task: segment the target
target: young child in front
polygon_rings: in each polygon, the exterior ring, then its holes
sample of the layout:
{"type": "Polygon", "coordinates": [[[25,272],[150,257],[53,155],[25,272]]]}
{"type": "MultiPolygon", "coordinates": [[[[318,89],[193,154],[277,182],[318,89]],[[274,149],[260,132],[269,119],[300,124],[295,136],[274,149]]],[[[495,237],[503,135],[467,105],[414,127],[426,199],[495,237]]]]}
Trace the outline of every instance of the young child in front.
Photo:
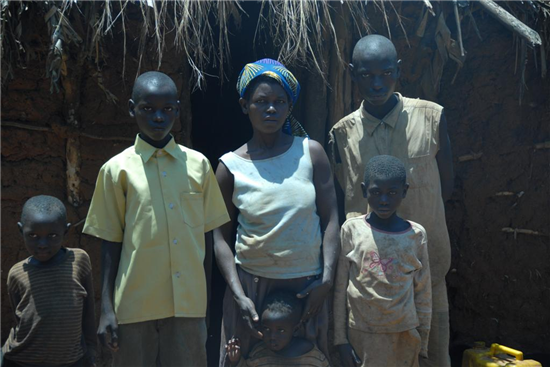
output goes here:
{"type": "Polygon", "coordinates": [[[403,220],[396,212],[407,193],[406,171],[402,162],[394,157],[386,155],[374,156],[366,165],[362,190],[372,212],[366,215],[348,219],[341,228],[341,251],[337,271],[334,300],[335,342],[339,350],[343,366],[384,367],[404,366],[419,366],[418,356],[426,357],[431,317],[431,286],[426,233],[423,227],[415,222],[403,220]]]}
{"type": "Polygon", "coordinates": [[[294,336],[300,325],[303,306],[301,300],[297,298],[295,292],[276,290],[267,296],[262,309],[260,319],[263,342],[256,344],[246,360],[241,356],[239,339],[235,337],[231,338],[226,346],[227,356],[233,366],[243,367],[278,366],[292,366],[325,367],[330,366],[326,357],[311,341],[294,336]]]}
{"type": "Polygon", "coordinates": [[[198,152],[177,144],[170,132],[180,115],[177,87],[171,77],[159,72],[147,72],[137,77],[129,104],[129,113],[136,121],[140,131],[134,144],[105,163],[99,173],[83,232],[102,239],[102,274],[101,314],[98,330],[99,341],[113,351],[113,366],[206,366],[206,322],[208,282],[212,255],[210,231],[230,220],[225,204],[210,164],[206,157],[198,152]]]}
{"type": "Polygon", "coordinates": [[[85,367],[94,365],[96,346],[94,307],[94,298],[91,263],[87,253],[81,249],[63,247],[64,237],[70,227],[67,221],[66,208],[60,200],[51,196],[41,195],[30,198],[24,205],[19,226],[25,246],[31,256],[13,266],[8,275],[7,286],[10,299],[15,315],[16,325],[12,329],[2,349],[5,367],[22,366],[42,366],[85,367]]]}

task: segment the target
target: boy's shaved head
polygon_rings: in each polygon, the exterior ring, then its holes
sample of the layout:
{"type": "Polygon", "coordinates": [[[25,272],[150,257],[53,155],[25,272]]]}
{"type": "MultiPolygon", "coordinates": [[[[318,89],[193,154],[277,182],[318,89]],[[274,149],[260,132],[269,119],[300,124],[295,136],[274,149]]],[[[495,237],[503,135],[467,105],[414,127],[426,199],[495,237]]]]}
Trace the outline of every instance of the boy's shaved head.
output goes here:
{"type": "Polygon", "coordinates": [[[137,103],[140,99],[145,91],[168,88],[177,98],[177,88],[173,80],[167,75],[163,73],[155,71],[151,71],[142,74],[137,78],[132,91],[132,100],[137,103]]]}
{"type": "Polygon", "coordinates": [[[379,155],[370,159],[365,168],[364,179],[364,185],[368,186],[371,180],[382,179],[398,179],[404,183],[406,183],[406,170],[404,165],[398,158],[387,155],[379,155]]]}
{"type": "Polygon", "coordinates": [[[297,298],[295,293],[283,290],[276,290],[266,296],[262,310],[262,314],[266,311],[270,312],[274,314],[278,314],[283,315],[287,317],[292,317],[297,323],[301,317],[302,309],[302,304],[301,300],[297,298]]]}
{"type": "Polygon", "coordinates": [[[370,57],[387,58],[394,60],[397,64],[397,52],[391,40],[381,35],[367,35],[358,41],[354,48],[352,58],[352,63],[356,64],[370,57]]]}
{"type": "Polygon", "coordinates": [[[57,216],[61,219],[66,222],[67,218],[66,208],[64,204],[58,199],[52,196],[44,195],[39,195],[31,198],[25,203],[22,210],[21,219],[21,223],[24,224],[31,213],[34,215],[39,214],[53,214],[57,216]]]}

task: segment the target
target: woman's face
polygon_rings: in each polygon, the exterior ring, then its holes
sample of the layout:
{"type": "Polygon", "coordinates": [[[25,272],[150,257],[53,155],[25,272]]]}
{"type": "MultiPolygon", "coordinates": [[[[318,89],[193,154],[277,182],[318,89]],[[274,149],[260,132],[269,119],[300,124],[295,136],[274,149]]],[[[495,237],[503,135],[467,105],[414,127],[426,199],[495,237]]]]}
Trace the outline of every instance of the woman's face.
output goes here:
{"type": "Polygon", "coordinates": [[[271,82],[260,82],[255,88],[250,95],[249,100],[241,98],[239,102],[244,113],[248,115],[254,130],[263,133],[274,133],[279,131],[282,127],[290,111],[290,106],[289,98],[283,87],[279,85],[276,81],[271,82]]]}

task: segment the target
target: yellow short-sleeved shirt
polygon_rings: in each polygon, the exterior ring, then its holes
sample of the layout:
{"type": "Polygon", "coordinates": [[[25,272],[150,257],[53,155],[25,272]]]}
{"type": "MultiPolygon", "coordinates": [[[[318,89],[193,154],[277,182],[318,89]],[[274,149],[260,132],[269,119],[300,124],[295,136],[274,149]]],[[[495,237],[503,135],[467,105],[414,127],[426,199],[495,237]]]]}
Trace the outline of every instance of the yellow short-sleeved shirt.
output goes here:
{"type": "Polygon", "coordinates": [[[170,317],[205,317],[207,303],[205,274],[203,264],[205,253],[204,233],[230,221],[220,190],[209,162],[202,154],[175,143],[174,138],[161,150],[150,145],[137,136],[135,145],[112,158],[101,168],[83,232],[108,241],[122,242],[122,250],[114,293],[115,313],[120,324],[140,322],[170,317]]]}

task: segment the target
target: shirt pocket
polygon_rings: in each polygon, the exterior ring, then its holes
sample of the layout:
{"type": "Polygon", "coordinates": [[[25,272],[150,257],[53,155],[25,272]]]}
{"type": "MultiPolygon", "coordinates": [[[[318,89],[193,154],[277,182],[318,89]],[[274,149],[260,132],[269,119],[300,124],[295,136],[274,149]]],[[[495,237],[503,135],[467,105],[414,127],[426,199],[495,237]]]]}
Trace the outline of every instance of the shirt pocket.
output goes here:
{"type": "Polygon", "coordinates": [[[180,200],[182,211],[183,221],[189,226],[193,228],[200,226],[204,224],[204,200],[203,193],[197,192],[184,192],[180,194],[180,200]]]}
{"type": "Polygon", "coordinates": [[[407,179],[411,189],[413,189],[428,186],[433,178],[429,176],[429,171],[431,160],[436,159],[427,154],[426,156],[411,158],[408,159],[408,166],[407,179]]]}
{"type": "Polygon", "coordinates": [[[431,155],[433,147],[433,145],[437,146],[436,141],[433,141],[433,134],[432,130],[434,124],[432,118],[424,115],[420,116],[413,115],[410,119],[414,119],[407,128],[407,156],[413,159],[425,157],[431,155]]]}

